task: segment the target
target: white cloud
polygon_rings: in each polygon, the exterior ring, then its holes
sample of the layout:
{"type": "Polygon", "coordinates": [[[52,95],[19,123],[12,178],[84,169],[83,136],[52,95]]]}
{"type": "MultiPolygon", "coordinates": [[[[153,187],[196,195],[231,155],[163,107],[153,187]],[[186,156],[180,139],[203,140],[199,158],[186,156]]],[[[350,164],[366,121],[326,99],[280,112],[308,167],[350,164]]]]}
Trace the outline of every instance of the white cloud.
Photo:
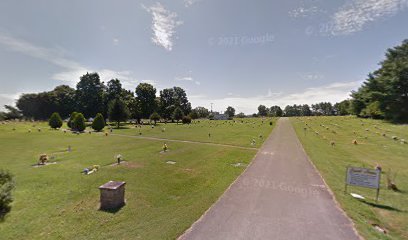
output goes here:
{"type": "Polygon", "coordinates": [[[178,81],[193,81],[193,78],[190,76],[186,76],[184,77],[176,77],[175,79],[178,81]]]}
{"type": "Polygon", "coordinates": [[[319,8],[315,6],[310,6],[312,7],[299,7],[290,11],[288,13],[290,17],[295,18],[302,18],[316,15],[317,13],[322,12],[319,8]]]}
{"type": "Polygon", "coordinates": [[[65,51],[62,49],[45,48],[37,46],[24,40],[0,33],[0,44],[4,45],[10,50],[39,59],[62,68],[64,69],[62,72],[56,73],[51,76],[52,79],[66,82],[72,85],[79,81],[80,77],[88,72],[98,72],[102,81],[106,82],[114,78],[120,79],[124,87],[130,89],[134,89],[139,81],[134,78],[132,71],[117,71],[109,69],[97,69],[86,67],[75,61],[73,61],[65,57],[65,51]]]}
{"type": "Polygon", "coordinates": [[[343,6],[333,15],[331,25],[328,29],[329,29],[332,35],[348,35],[362,30],[368,24],[379,20],[389,16],[395,15],[399,11],[406,9],[408,5],[408,0],[353,0],[348,2],[343,6]]]}
{"type": "Polygon", "coordinates": [[[198,2],[202,1],[200,0],[184,0],[184,3],[185,7],[189,7],[197,3],[198,2]]]}
{"type": "Polygon", "coordinates": [[[284,108],[286,105],[301,104],[311,104],[319,102],[326,102],[328,101],[334,103],[349,98],[351,90],[357,89],[362,83],[358,81],[353,82],[337,83],[318,87],[308,88],[301,92],[296,93],[284,94],[280,92],[278,93],[274,93],[269,89],[266,95],[247,97],[240,97],[228,96],[224,98],[212,98],[202,95],[189,96],[189,98],[193,106],[203,106],[209,108],[211,103],[214,103],[214,111],[224,111],[229,106],[233,106],[239,112],[243,112],[247,114],[253,113],[257,111],[257,107],[261,104],[268,106],[278,105],[284,108]]]}
{"type": "Polygon", "coordinates": [[[266,97],[270,98],[271,97],[277,97],[283,94],[282,92],[272,92],[271,88],[270,90],[269,88],[266,96],[266,97]]]}
{"type": "Polygon", "coordinates": [[[178,81],[183,81],[192,82],[196,84],[196,85],[200,85],[202,84],[198,81],[195,81],[193,77],[191,76],[192,72],[193,71],[188,71],[188,73],[187,74],[183,76],[179,76],[175,77],[175,80],[178,81]]]}
{"type": "Polygon", "coordinates": [[[157,82],[154,80],[145,79],[140,81],[142,82],[140,83],[147,83],[152,85],[155,86],[157,85],[157,82]]]}
{"type": "Polygon", "coordinates": [[[153,34],[152,39],[153,43],[163,47],[168,51],[171,51],[173,47],[173,39],[175,32],[176,27],[182,24],[182,21],[177,21],[177,13],[169,11],[170,10],[165,9],[161,3],[157,2],[157,3],[150,7],[146,7],[142,5],[143,8],[152,15],[152,26],[153,34]]]}

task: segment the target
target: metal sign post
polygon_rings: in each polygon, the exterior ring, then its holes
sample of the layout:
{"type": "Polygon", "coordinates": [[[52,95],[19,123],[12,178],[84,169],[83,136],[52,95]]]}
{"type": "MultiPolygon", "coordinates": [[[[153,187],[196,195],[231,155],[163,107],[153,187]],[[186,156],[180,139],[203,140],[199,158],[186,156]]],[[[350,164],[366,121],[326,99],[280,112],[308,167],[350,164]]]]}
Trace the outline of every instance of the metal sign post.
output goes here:
{"type": "Polygon", "coordinates": [[[376,202],[378,202],[380,187],[380,182],[381,170],[377,169],[369,169],[365,168],[353,167],[348,166],[346,169],[345,190],[345,194],[347,191],[347,186],[349,185],[362,187],[376,189],[376,202]]]}

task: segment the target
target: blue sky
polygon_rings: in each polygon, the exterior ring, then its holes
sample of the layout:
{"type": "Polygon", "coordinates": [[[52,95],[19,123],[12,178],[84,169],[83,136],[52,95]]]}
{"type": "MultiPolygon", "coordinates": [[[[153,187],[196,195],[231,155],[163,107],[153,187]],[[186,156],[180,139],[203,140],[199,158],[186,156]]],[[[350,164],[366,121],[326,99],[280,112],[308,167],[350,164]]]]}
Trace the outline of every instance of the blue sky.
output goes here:
{"type": "Polygon", "coordinates": [[[97,71],[105,82],[113,78],[119,78],[127,89],[133,89],[141,82],[152,83],[158,90],[174,86],[185,88],[193,107],[202,106],[210,108],[210,103],[214,103],[214,110],[222,111],[229,105],[235,107],[237,112],[254,113],[259,104],[284,106],[288,104],[324,101],[339,101],[348,97],[350,91],[357,88],[369,72],[375,70],[382,59],[387,48],[400,44],[408,35],[408,0],[361,0],[329,1],[318,0],[292,1],[194,0],[142,1],[120,0],[116,1],[98,0],[91,1],[77,0],[65,1],[1,0],[0,8],[0,105],[11,104],[20,93],[50,90],[61,83],[74,87],[80,76],[88,72],[97,71]]]}

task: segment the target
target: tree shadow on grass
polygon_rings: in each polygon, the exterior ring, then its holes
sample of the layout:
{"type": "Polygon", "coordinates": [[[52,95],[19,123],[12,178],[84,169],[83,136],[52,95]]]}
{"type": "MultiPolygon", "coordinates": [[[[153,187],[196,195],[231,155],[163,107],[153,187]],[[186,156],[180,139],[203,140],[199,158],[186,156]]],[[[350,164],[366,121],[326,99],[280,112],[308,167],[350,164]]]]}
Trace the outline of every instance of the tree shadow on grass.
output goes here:
{"type": "Polygon", "coordinates": [[[364,200],[360,200],[360,202],[364,203],[373,207],[382,209],[392,211],[401,212],[405,212],[401,210],[393,207],[381,204],[370,202],[364,200]]]}

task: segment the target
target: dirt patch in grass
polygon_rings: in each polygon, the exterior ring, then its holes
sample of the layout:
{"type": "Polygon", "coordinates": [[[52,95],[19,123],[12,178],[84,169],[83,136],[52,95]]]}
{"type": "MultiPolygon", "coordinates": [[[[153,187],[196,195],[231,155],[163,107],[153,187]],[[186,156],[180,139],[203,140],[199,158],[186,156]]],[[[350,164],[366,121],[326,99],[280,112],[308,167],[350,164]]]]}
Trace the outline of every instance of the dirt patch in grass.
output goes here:
{"type": "Polygon", "coordinates": [[[58,163],[56,162],[47,162],[49,163],[41,164],[36,164],[32,165],[32,167],[37,168],[46,166],[50,165],[54,165],[58,163]]]}

